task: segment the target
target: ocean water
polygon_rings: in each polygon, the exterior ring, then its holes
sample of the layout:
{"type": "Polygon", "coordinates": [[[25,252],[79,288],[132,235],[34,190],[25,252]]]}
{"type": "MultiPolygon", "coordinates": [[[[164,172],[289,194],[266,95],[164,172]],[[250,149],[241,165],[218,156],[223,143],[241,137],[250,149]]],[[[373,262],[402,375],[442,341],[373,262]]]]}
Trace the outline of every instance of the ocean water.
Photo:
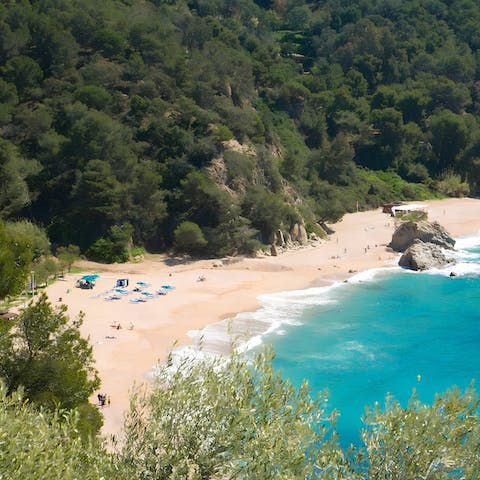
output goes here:
{"type": "Polygon", "coordinates": [[[342,444],[360,443],[361,417],[365,414],[365,405],[372,406],[378,401],[382,407],[387,394],[391,394],[405,406],[414,389],[421,401],[432,403],[436,392],[442,392],[455,385],[464,390],[475,379],[480,380],[480,238],[470,238],[457,242],[457,265],[443,270],[415,273],[396,268],[365,272],[344,283],[330,287],[268,295],[261,297],[263,308],[254,314],[258,317],[269,317],[272,322],[270,332],[262,337],[262,341],[273,345],[276,352],[275,367],[296,385],[307,378],[313,394],[328,388],[330,406],[340,412],[336,427],[342,444]],[[456,277],[448,276],[454,270],[456,277]]]}

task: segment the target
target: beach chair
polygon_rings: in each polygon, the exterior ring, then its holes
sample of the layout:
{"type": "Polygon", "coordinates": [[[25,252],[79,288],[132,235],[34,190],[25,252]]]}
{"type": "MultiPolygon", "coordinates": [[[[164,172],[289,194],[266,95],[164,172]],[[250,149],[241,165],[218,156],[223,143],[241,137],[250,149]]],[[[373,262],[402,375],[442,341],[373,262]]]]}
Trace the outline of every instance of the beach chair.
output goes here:
{"type": "Polygon", "coordinates": [[[115,300],[119,300],[122,298],[118,295],[112,294],[114,295],[110,295],[104,298],[104,300],[109,301],[115,300]]]}
{"type": "Polygon", "coordinates": [[[119,288],[114,290],[116,291],[116,292],[122,295],[128,295],[132,293],[130,291],[123,289],[119,288]]]}
{"type": "Polygon", "coordinates": [[[157,296],[157,295],[150,292],[142,292],[141,294],[148,298],[153,298],[157,296]]]}
{"type": "Polygon", "coordinates": [[[147,301],[148,300],[144,297],[137,297],[129,300],[130,303],[142,303],[147,301]]]}

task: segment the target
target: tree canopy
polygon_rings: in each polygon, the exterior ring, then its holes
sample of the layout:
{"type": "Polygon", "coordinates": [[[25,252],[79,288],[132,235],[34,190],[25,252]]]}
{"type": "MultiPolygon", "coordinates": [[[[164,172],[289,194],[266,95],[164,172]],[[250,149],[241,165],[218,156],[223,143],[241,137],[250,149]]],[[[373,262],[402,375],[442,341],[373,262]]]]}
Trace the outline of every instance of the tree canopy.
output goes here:
{"type": "Polygon", "coordinates": [[[0,214],[4,220],[26,219],[46,228],[53,246],[80,245],[82,253],[103,261],[123,261],[134,244],[157,252],[174,246],[176,229],[184,222],[197,223],[207,243],[199,250],[196,244],[190,253],[223,255],[249,250],[269,241],[272,230],[288,231],[298,222],[334,221],[350,210],[375,207],[386,201],[452,194],[478,193],[479,178],[479,12],[474,0],[381,2],[366,0],[359,3],[325,0],[219,2],[215,0],[127,1],[122,0],[37,2],[26,0],[3,3],[0,12],[0,131],[0,214]],[[116,229],[131,226],[131,237],[115,238],[116,229]],[[441,181],[447,175],[460,177],[446,189],[441,181]],[[265,206],[251,204],[266,199],[265,206]]]}
{"type": "Polygon", "coordinates": [[[82,315],[72,323],[66,315],[66,305],[55,308],[48,302],[46,294],[42,293],[25,308],[15,320],[2,323],[0,333],[1,350],[0,355],[0,376],[3,380],[9,393],[21,387],[31,402],[53,410],[60,406],[67,409],[78,408],[81,414],[81,427],[83,435],[96,434],[103,423],[95,407],[90,404],[88,399],[99,386],[100,382],[94,363],[92,349],[87,340],[81,337],[79,329],[82,323],[82,315]]]}

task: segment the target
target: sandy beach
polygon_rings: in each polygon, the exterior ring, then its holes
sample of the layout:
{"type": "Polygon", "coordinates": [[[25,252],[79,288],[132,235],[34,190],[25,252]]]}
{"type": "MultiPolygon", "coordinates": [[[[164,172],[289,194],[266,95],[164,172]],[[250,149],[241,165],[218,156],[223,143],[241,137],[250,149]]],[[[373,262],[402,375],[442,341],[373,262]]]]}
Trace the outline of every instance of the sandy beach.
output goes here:
{"type": "MultiPolygon", "coordinates": [[[[165,359],[175,342],[179,345],[188,345],[192,340],[190,332],[246,311],[255,311],[259,306],[257,295],[324,285],[343,280],[356,271],[391,266],[397,255],[386,248],[394,229],[393,219],[379,210],[344,215],[343,221],[331,226],[335,233],[319,244],[288,251],[276,257],[252,258],[182,262],[162,256],[149,256],[141,263],[106,265],[83,262],[78,263],[88,273],[96,273],[100,275],[93,290],[75,289],[75,282],[82,276],[71,274],[47,288],[47,292],[53,304],[65,303],[72,321],[81,310],[86,313],[82,333],[90,338],[102,383],[101,392],[111,397],[111,405],[102,409],[105,419],[103,433],[107,435],[120,433],[132,386],[150,380],[153,365],[165,359]],[[166,295],[150,299],[144,303],[131,303],[128,299],[140,296],[134,294],[110,301],[104,300],[119,278],[128,278],[130,291],[139,281],[151,285],[146,289],[152,293],[164,285],[175,286],[166,295]],[[205,276],[205,281],[197,281],[201,275],[205,276]],[[114,328],[117,322],[121,329],[114,328]]],[[[480,228],[480,199],[449,199],[424,202],[431,221],[438,221],[455,237],[479,234],[480,228]]],[[[262,328],[248,324],[246,334],[253,335],[262,328]]],[[[96,403],[96,392],[91,400],[96,403]]]]}

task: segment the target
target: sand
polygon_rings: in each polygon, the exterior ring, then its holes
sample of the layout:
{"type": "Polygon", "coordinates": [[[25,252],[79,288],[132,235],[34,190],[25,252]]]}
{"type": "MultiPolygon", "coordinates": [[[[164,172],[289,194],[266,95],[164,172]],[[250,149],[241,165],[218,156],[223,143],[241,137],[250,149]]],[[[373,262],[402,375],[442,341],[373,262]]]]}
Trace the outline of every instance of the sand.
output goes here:
{"type": "MultiPolygon", "coordinates": [[[[319,244],[288,251],[276,257],[231,259],[227,261],[206,260],[191,262],[182,262],[162,256],[148,256],[142,263],[108,265],[80,262],[86,273],[100,273],[94,290],[82,290],[73,286],[81,274],[69,275],[47,288],[47,292],[52,303],[66,303],[72,321],[81,310],[86,314],[81,334],[89,336],[102,384],[100,392],[110,396],[112,405],[101,408],[105,419],[103,430],[104,435],[121,435],[124,413],[128,408],[132,385],[148,382],[152,375],[152,368],[158,361],[164,361],[174,345],[188,345],[193,339],[188,333],[224,319],[234,317],[238,312],[253,311],[259,307],[258,296],[262,294],[320,286],[343,280],[354,272],[379,267],[390,267],[398,256],[386,248],[394,229],[393,219],[379,210],[344,215],[342,221],[332,226],[335,233],[319,244]],[[129,303],[130,295],[119,300],[105,301],[103,292],[114,287],[117,278],[129,278],[130,290],[139,280],[150,284],[149,291],[155,291],[163,285],[176,286],[168,294],[137,304],[129,303]],[[121,329],[112,328],[116,321],[121,325],[121,329]],[[197,281],[200,275],[205,275],[205,281],[197,281]]],[[[480,199],[449,199],[424,202],[431,221],[437,220],[455,237],[478,234],[480,230],[480,199]]],[[[261,330],[261,326],[248,325],[248,334],[252,335],[261,330]]],[[[97,403],[97,391],[90,401],[97,403]]]]}

